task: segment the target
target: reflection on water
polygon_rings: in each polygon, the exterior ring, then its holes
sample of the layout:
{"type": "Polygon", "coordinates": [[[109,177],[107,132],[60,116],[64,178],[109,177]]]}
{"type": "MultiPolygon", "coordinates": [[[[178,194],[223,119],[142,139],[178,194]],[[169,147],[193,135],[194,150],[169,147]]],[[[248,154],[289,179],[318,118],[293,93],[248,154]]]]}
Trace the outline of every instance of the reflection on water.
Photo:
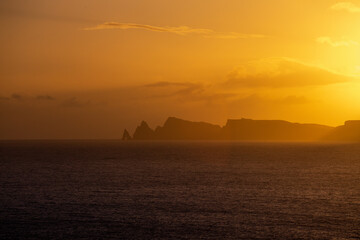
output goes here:
{"type": "Polygon", "coordinates": [[[360,145],[255,143],[203,142],[189,142],[155,143],[100,141],[15,141],[0,143],[0,239],[42,238],[53,239],[83,238],[88,239],[148,239],[153,238],[196,239],[301,238],[327,239],[332,238],[360,238],[360,145]]]}

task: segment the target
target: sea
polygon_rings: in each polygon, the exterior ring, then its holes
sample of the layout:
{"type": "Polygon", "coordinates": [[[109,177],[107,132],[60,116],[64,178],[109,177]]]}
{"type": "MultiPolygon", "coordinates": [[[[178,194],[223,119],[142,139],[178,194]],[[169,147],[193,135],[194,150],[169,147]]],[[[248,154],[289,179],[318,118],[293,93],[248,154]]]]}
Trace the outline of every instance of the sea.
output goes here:
{"type": "Polygon", "coordinates": [[[126,142],[111,140],[25,141],[0,141],[0,239],[360,239],[360,144],[288,143],[200,142],[126,142]]]}

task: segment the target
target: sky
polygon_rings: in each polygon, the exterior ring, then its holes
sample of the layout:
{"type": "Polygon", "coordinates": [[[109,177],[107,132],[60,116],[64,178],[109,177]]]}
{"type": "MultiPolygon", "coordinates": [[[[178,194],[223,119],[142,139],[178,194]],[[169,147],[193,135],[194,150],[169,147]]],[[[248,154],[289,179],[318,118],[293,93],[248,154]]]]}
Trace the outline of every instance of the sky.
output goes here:
{"type": "Polygon", "coordinates": [[[350,119],[360,119],[360,14],[360,0],[344,1],[326,0],[115,0],[4,0],[0,2],[0,139],[48,139],[121,138],[124,127],[132,131],[143,119],[152,127],[161,126],[168,116],[223,125],[228,118],[281,119],[294,122],[323,124],[337,126],[350,119]]]}

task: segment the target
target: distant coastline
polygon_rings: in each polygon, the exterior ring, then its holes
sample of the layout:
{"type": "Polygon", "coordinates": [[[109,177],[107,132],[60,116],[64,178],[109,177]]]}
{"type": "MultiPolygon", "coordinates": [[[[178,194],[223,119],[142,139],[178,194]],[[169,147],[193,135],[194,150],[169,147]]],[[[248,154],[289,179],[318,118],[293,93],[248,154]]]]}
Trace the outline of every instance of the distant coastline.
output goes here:
{"type": "Polygon", "coordinates": [[[342,142],[360,142],[360,120],[346,121],[344,125],[336,127],[332,127],[318,124],[306,124],[296,123],[280,120],[267,120],[237,119],[229,119],[224,127],[204,122],[195,122],[173,117],[169,117],[162,126],[159,126],[154,129],[150,128],[147,122],[143,121],[139,124],[132,136],[125,128],[123,135],[122,140],[126,141],[135,140],[149,140],[210,140],[243,141],[264,141],[277,142],[282,141],[315,142],[321,141],[342,142]]]}

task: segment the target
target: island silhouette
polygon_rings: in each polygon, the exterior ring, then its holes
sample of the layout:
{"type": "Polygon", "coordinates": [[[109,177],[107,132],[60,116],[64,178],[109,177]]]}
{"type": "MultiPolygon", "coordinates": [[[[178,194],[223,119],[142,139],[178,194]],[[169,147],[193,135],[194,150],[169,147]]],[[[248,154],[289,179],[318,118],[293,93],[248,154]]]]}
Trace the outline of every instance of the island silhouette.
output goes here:
{"type": "Polygon", "coordinates": [[[282,120],[256,120],[241,118],[243,119],[229,119],[224,127],[204,122],[195,122],[173,117],[169,117],[165,122],[163,126],[156,127],[155,130],[151,129],[145,120],[137,127],[132,137],[125,128],[122,140],[188,140],[210,140],[245,141],[292,141],[311,142],[318,141],[351,142],[360,142],[360,120],[356,121],[347,121],[343,126],[335,127],[317,124],[310,124],[294,123],[282,120]]]}

